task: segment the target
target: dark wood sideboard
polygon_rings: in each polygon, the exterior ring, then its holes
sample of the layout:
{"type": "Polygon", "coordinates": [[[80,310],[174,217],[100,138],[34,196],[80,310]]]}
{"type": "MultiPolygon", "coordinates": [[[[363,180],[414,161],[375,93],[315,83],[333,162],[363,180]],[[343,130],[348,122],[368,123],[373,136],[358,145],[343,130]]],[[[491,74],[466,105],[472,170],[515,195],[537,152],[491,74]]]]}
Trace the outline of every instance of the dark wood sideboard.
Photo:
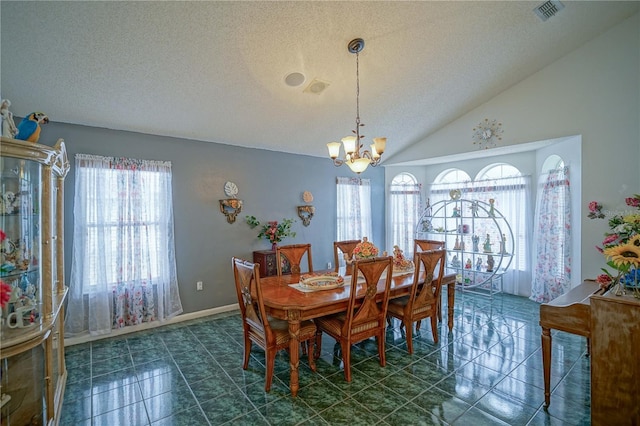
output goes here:
{"type": "MultiPolygon", "coordinates": [[[[253,262],[260,264],[259,272],[261,277],[269,276],[273,276],[277,275],[276,255],[275,251],[267,250],[260,251],[253,251],[253,262]]],[[[290,272],[290,266],[288,261],[283,258],[282,270],[285,274],[290,272]]]]}

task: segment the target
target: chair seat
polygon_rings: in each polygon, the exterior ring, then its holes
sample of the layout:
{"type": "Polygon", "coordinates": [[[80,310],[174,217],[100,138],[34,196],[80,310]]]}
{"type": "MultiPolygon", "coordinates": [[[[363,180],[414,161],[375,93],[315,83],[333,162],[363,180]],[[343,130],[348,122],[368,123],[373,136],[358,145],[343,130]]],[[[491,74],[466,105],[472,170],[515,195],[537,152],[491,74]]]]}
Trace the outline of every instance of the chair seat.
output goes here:
{"type": "MultiPolygon", "coordinates": [[[[321,329],[334,336],[342,336],[342,329],[346,320],[346,313],[339,313],[316,319],[316,326],[321,329]]],[[[368,330],[377,328],[379,326],[378,321],[369,321],[353,327],[351,332],[354,334],[360,333],[368,330]]]]}
{"type": "MultiPolygon", "coordinates": [[[[405,307],[409,302],[409,296],[405,296],[400,298],[394,299],[389,302],[388,309],[388,314],[398,317],[403,315],[405,307]]],[[[413,309],[413,314],[416,315],[423,313],[430,312],[436,308],[435,303],[433,305],[429,305],[417,306],[413,309]]]]}
{"type": "MultiPolygon", "coordinates": [[[[288,322],[284,320],[269,317],[269,323],[273,332],[276,334],[276,345],[280,346],[288,344],[290,337],[288,327],[288,322]]],[[[300,329],[299,340],[302,341],[315,336],[316,332],[316,326],[314,322],[310,320],[305,320],[300,323],[300,329]]]]}

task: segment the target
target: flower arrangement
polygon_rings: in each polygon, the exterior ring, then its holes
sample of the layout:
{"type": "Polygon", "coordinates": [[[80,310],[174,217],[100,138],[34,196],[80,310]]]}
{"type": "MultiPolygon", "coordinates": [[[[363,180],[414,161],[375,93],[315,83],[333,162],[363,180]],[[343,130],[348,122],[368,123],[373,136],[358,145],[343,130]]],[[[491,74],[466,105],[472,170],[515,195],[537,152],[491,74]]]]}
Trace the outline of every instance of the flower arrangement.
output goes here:
{"type": "Polygon", "coordinates": [[[257,220],[255,216],[246,216],[246,223],[252,228],[261,227],[260,232],[257,237],[266,239],[273,244],[280,242],[287,237],[295,237],[296,233],[292,231],[291,227],[295,220],[291,219],[283,219],[280,223],[276,221],[270,221],[262,224],[257,220]]]}
{"type": "MultiPolygon", "coordinates": [[[[603,268],[604,274],[599,275],[596,280],[603,288],[622,280],[630,280],[636,282],[638,277],[636,272],[640,267],[640,195],[636,194],[632,197],[625,198],[626,206],[637,208],[639,212],[624,212],[612,216],[609,221],[610,232],[605,232],[605,237],[602,243],[602,247],[595,246],[607,259],[607,265],[617,271],[617,276],[615,277],[607,270],[603,268]]],[[[599,214],[602,207],[597,202],[594,207],[600,206],[594,210],[599,214]]],[[[591,205],[593,202],[589,206],[591,212],[591,205]]]]}
{"type": "Polygon", "coordinates": [[[378,255],[379,250],[373,243],[369,242],[367,237],[363,237],[362,241],[354,248],[353,253],[354,257],[361,259],[366,258],[372,258],[378,255]]]}

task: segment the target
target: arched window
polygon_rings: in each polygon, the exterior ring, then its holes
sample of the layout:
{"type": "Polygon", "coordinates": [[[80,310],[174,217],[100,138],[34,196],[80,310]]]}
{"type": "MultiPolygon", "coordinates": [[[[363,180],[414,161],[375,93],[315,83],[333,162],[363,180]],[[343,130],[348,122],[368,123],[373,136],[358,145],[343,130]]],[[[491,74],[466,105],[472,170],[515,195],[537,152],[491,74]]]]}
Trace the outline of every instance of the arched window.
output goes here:
{"type": "Polygon", "coordinates": [[[503,276],[503,287],[506,292],[517,294],[528,294],[528,284],[531,280],[531,268],[529,264],[529,248],[531,244],[532,215],[533,211],[530,200],[530,177],[522,175],[516,167],[505,163],[495,163],[486,167],[477,174],[476,180],[472,181],[468,174],[458,169],[447,169],[437,176],[430,188],[428,201],[433,205],[437,202],[450,199],[449,193],[450,189],[459,189],[462,194],[462,198],[487,202],[493,198],[495,207],[505,218],[514,235],[514,251],[510,266],[503,276]]]}
{"type": "Polygon", "coordinates": [[[392,245],[386,249],[390,252],[393,246],[397,245],[404,251],[406,256],[412,256],[414,234],[421,207],[421,186],[413,175],[404,172],[395,176],[391,183],[390,192],[391,239],[388,244],[392,245]]]}
{"type": "Polygon", "coordinates": [[[528,265],[530,240],[527,236],[529,228],[526,223],[531,223],[533,210],[530,206],[529,197],[530,186],[529,177],[525,178],[517,168],[505,163],[489,165],[479,172],[474,183],[474,198],[486,201],[492,198],[495,206],[502,214],[510,225],[516,241],[514,241],[515,257],[510,265],[511,269],[523,271],[530,269],[528,265]]]}
{"type": "Polygon", "coordinates": [[[449,193],[451,189],[460,189],[464,195],[469,189],[472,182],[470,177],[467,173],[460,169],[452,168],[442,172],[435,178],[433,183],[430,188],[428,203],[432,205],[440,201],[449,200],[449,193]]]}

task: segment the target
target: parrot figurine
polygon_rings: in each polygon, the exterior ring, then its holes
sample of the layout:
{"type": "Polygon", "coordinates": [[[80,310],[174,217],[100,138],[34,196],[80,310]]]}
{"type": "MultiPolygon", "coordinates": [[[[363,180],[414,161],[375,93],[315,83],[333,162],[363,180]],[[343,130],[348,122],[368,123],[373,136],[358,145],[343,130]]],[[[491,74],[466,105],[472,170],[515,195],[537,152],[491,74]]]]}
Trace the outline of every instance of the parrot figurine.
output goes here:
{"type": "Polygon", "coordinates": [[[15,137],[15,139],[23,140],[35,143],[39,140],[41,128],[40,125],[48,123],[49,119],[46,114],[39,112],[33,112],[23,119],[17,127],[18,132],[15,137]]]}

